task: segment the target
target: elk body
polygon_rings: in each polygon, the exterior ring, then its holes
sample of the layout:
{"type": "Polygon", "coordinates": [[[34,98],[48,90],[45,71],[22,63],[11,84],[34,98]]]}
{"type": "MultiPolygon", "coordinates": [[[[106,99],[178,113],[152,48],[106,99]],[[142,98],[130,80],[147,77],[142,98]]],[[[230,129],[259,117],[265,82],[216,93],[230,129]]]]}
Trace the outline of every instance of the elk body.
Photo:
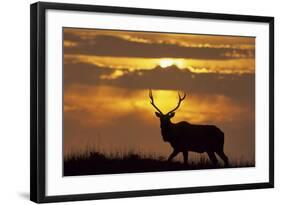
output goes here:
{"type": "Polygon", "coordinates": [[[228,158],[224,152],[224,133],[220,129],[213,125],[201,125],[191,124],[185,121],[174,123],[171,122],[171,118],[175,116],[175,111],[179,108],[181,103],[185,99],[186,95],[185,93],[183,97],[179,94],[179,100],[177,106],[172,110],[166,114],[163,114],[159,108],[154,104],[154,100],[153,97],[151,89],[149,92],[150,102],[155,109],[157,110],[156,115],[160,120],[161,134],[165,142],[169,142],[173,149],[173,151],[169,157],[167,161],[171,161],[175,156],[181,152],[183,154],[184,162],[187,166],[188,160],[188,152],[191,151],[199,153],[207,152],[210,159],[215,166],[218,162],[215,153],[221,157],[224,162],[225,166],[228,166],[228,158]]]}

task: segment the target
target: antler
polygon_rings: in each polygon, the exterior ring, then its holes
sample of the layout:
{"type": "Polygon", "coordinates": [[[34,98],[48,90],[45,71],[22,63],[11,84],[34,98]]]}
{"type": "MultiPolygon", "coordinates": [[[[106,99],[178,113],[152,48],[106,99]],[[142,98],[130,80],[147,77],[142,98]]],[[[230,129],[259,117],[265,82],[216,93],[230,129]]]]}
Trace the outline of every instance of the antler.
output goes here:
{"type": "Polygon", "coordinates": [[[185,92],[183,97],[182,98],[179,92],[178,93],[179,100],[177,105],[174,109],[167,113],[168,114],[173,112],[178,109],[181,103],[185,98],[186,97],[186,93],[185,92]]]}
{"type": "Polygon", "coordinates": [[[154,101],[151,89],[149,91],[149,97],[151,101],[150,102],[151,104],[157,111],[163,115],[163,114],[159,108],[157,108],[157,107],[154,103],[154,101]]]}

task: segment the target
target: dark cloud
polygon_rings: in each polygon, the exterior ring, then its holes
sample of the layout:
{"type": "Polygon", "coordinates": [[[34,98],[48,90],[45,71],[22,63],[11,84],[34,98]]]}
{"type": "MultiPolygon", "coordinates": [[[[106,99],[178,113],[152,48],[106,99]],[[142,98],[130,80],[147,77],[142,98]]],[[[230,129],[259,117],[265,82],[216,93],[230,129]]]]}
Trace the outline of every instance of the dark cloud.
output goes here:
{"type": "Polygon", "coordinates": [[[70,33],[65,33],[64,40],[68,40],[78,44],[76,46],[66,47],[64,49],[65,54],[73,54],[90,55],[101,56],[124,57],[129,57],[152,58],[162,58],[166,57],[173,58],[181,58],[204,59],[224,59],[253,58],[254,54],[254,50],[250,49],[226,48],[196,47],[186,47],[173,44],[168,44],[132,42],[121,38],[116,36],[104,35],[97,35],[85,38],[81,38],[70,33]]]}
{"type": "Polygon", "coordinates": [[[129,88],[142,89],[152,88],[155,89],[164,89],[183,90],[190,93],[203,94],[219,94],[233,97],[250,99],[254,98],[255,80],[254,74],[230,74],[208,73],[192,73],[187,69],[181,70],[174,66],[164,69],[160,67],[156,67],[155,69],[151,70],[141,70],[137,71],[129,72],[118,78],[107,82],[112,85],[129,88]]]}
{"type": "Polygon", "coordinates": [[[129,89],[156,89],[179,90],[186,91],[187,93],[202,94],[209,94],[207,95],[215,94],[227,96],[239,101],[243,100],[254,102],[255,96],[255,74],[231,74],[209,73],[194,73],[186,69],[178,69],[175,65],[164,69],[159,66],[152,70],[141,70],[129,71],[125,69],[122,69],[123,75],[115,79],[100,79],[102,75],[111,75],[115,70],[108,68],[101,68],[97,66],[88,64],[69,64],[65,64],[65,85],[72,84],[103,85],[109,85],[129,89]]]}
{"type": "Polygon", "coordinates": [[[82,40],[81,36],[79,35],[75,35],[75,34],[70,32],[64,31],[63,36],[65,41],[66,40],[76,42],[82,40]]]}
{"type": "Polygon", "coordinates": [[[83,84],[94,84],[96,85],[100,83],[100,76],[104,74],[109,74],[113,72],[113,70],[111,69],[105,69],[91,64],[81,63],[75,63],[71,62],[69,63],[64,63],[64,84],[67,85],[76,83],[83,84]]]}

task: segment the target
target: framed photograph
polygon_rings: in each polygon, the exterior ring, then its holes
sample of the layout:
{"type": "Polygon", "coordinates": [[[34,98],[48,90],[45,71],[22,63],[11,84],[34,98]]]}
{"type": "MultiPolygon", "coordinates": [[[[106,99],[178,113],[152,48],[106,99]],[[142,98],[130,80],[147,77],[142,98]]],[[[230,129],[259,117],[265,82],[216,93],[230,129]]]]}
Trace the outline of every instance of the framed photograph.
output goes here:
{"type": "Polygon", "coordinates": [[[35,202],[52,202],[176,194],[266,188],[274,187],[274,17],[222,14],[164,10],[39,2],[31,5],[31,154],[30,199],[35,202]]]}

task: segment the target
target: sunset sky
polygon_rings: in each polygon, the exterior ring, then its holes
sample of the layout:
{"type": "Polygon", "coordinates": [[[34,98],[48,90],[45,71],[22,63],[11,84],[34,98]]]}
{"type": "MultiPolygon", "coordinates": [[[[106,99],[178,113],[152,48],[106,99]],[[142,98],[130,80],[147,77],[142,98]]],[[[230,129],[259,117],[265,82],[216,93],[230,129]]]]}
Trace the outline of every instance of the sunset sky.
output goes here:
{"type": "MultiPolygon", "coordinates": [[[[255,155],[255,37],[245,37],[161,33],[120,31],[91,29],[63,28],[64,42],[64,156],[82,153],[92,148],[105,153],[124,152],[132,150],[139,153],[167,156],[172,150],[169,144],[164,142],[160,133],[160,121],[154,114],[155,110],[150,104],[147,91],[152,88],[156,105],[164,112],[168,112],[176,106],[178,98],[177,91],[186,92],[187,96],[171,122],[186,121],[197,124],[212,124],[218,126],[225,134],[225,152],[231,160],[244,160],[253,162],[255,155]]],[[[198,154],[190,156],[194,158],[201,156],[198,154]]]]}

